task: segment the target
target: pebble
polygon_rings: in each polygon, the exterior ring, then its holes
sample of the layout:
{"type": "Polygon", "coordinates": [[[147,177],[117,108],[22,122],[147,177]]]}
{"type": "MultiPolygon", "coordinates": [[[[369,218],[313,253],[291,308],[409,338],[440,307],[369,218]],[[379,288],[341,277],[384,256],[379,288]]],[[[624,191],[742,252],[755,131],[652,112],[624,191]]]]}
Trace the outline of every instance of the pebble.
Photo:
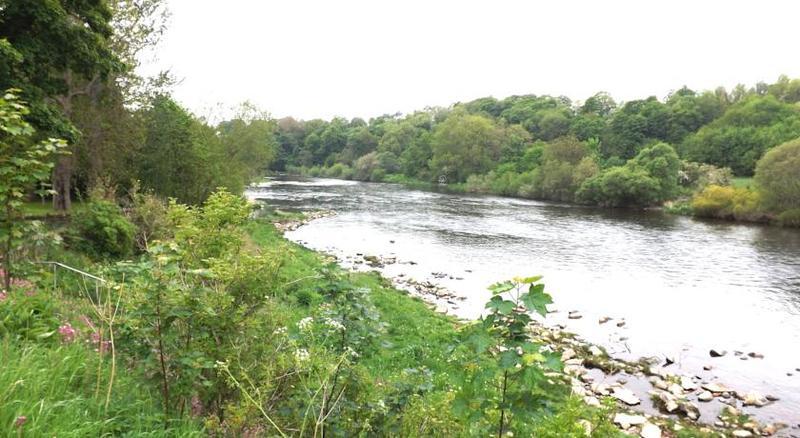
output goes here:
{"type": "Polygon", "coordinates": [[[618,327],[622,327],[625,326],[626,322],[624,321],[620,321],[616,323],[617,328],[618,327]]]}
{"type": "Polygon", "coordinates": [[[633,392],[625,388],[614,388],[612,393],[613,397],[619,400],[628,405],[638,405],[641,401],[633,392]]]}
{"type": "Polygon", "coordinates": [[[611,320],[611,318],[607,316],[603,316],[605,317],[601,317],[598,322],[600,323],[598,324],[604,324],[611,320]]]}
{"type": "Polygon", "coordinates": [[[711,349],[709,352],[710,356],[713,357],[721,357],[726,355],[728,351],[724,350],[711,349]]]}
{"type": "Polygon", "coordinates": [[[577,311],[570,311],[568,315],[568,318],[571,319],[578,319],[582,318],[582,315],[577,311]]]}
{"type": "Polygon", "coordinates": [[[631,415],[623,413],[617,413],[614,417],[613,422],[620,425],[623,429],[627,429],[631,426],[640,425],[644,424],[647,420],[644,416],[638,415],[631,415]]]}
{"type": "Polygon", "coordinates": [[[708,402],[712,401],[714,397],[712,393],[709,391],[702,391],[698,396],[698,400],[702,402],[708,402]]]}

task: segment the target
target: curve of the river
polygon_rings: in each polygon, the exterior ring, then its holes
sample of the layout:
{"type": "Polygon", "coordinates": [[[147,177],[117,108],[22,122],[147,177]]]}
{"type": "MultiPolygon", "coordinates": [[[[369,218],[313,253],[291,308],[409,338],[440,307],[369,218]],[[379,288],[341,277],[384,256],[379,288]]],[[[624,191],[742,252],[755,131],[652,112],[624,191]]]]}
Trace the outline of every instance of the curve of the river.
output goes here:
{"type": "Polygon", "coordinates": [[[288,238],[353,262],[358,253],[397,258],[398,263],[385,267],[384,274],[437,283],[466,298],[455,305],[442,303],[446,310],[466,319],[479,316],[490,293],[485,290],[489,284],[516,276],[543,275],[548,291],[554,296],[556,313],[547,317],[624,358],[647,356],[674,357],[678,362],[672,366],[679,372],[730,382],[730,386],[777,396],[781,401],[758,410],[760,419],[788,422],[796,428],[800,422],[800,231],[772,227],[701,221],[654,212],[607,210],[500,197],[461,195],[405,189],[400,185],[315,179],[307,180],[271,180],[248,189],[248,197],[282,208],[305,210],[330,209],[338,214],[320,219],[287,234],[288,238]],[[710,348],[729,351],[723,358],[710,358],[710,348]],[[567,311],[578,310],[584,317],[576,320],[567,319],[567,311]],[[598,324],[598,317],[616,318],[607,324],[598,324]],[[750,352],[764,355],[763,359],[747,357],[750,352]],[[622,328],[613,322],[625,319],[622,328]]]}

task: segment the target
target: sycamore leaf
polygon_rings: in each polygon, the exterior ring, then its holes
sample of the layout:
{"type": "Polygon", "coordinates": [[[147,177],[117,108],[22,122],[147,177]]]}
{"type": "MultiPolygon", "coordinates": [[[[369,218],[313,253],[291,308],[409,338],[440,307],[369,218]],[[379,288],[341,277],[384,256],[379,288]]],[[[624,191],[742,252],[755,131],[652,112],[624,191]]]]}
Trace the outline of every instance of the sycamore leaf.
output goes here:
{"type": "Polygon", "coordinates": [[[496,283],[487,288],[496,295],[507,292],[511,290],[515,287],[514,283],[510,281],[496,283]]]}
{"type": "MultiPolygon", "coordinates": [[[[543,316],[547,316],[547,310],[546,305],[552,303],[552,297],[548,294],[541,291],[537,291],[533,292],[529,292],[521,296],[520,299],[530,311],[532,310],[543,316]]],[[[543,291],[543,284],[542,289],[543,291]]]]}

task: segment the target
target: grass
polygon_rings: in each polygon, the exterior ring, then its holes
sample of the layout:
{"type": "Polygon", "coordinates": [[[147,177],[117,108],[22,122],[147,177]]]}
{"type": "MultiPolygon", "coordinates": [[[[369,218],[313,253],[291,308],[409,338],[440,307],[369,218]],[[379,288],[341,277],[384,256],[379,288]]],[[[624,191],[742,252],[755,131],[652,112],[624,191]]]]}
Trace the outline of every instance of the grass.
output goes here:
{"type": "Polygon", "coordinates": [[[101,363],[99,355],[88,347],[80,344],[50,345],[29,343],[21,344],[6,339],[0,347],[0,407],[0,436],[95,436],[116,435],[139,436],[200,436],[201,428],[188,421],[171,422],[165,430],[157,395],[148,392],[149,385],[142,385],[136,373],[117,373],[108,412],[105,408],[105,385],[109,377],[110,367],[107,360],[101,363]],[[21,416],[26,418],[19,428],[15,424],[21,416]],[[97,390],[98,375],[102,384],[99,394],[97,390]]]}
{"type": "MultiPolygon", "coordinates": [[[[62,217],[68,215],[70,212],[61,212],[54,209],[51,202],[47,201],[43,202],[39,200],[35,201],[28,201],[23,206],[23,213],[26,218],[35,219],[41,219],[51,217],[62,217]]],[[[73,208],[80,208],[82,202],[75,200],[73,202],[73,208]]]]}
{"type": "Polygon", "coordinates": [[[751,177],[736,177],[731,180],[731,185],[736,188],[749,188],[753,187],[753,178],[751,177]]]}

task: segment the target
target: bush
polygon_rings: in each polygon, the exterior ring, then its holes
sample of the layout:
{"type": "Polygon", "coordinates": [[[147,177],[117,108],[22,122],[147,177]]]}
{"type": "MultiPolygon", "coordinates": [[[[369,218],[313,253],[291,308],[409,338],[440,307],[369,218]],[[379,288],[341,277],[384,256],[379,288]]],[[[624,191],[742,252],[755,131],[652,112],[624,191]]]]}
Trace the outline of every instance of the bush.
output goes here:
{"type": "Polygon", "coordinates": [[[577,199],[582,202],[604,206],[615,207],[644,206],[653,205],[658,201],[657,194],[660,187],[657,181],[648,175],[646,171],[625,166],[623,167],[614,167],[596,176],[585,181],[577,193],[577,199]]]}
{"type": "Polygon", "coordinates": [[[171,224],[168,217],[168,205],[164,200],[152,193],[143,193],[138,191],[138,187],[136,185],[130,194],[130,204],[126,210],[127,217],[136,226],[135,239],[135,243],[138,250],[142,251],[146,251],[150,243],[157,240],[163,240],[171,237],[171,224]]]}
{"type": "Polygon", "coordinates": [[[95,258],[107,257],[116,258],[121,258],[131,255],[133,251],[136,228],[124,215],[122,209],[114,203],[106,200],[92,200],[80,208],[74,215],[72,221],[72,240],[77,248],[95,258]]]}
{"type": "Polygon", "coordinates": [[[800,208],[793,209],[787,210],[778,215],[777,219],[779,224],[783,226],[796,227],[800,227],[800,208]]]}
{"type": "Polygon", "coordinates": [[[682,161],[679,176],[679,182],[681,186],[696,190],[701,190],[710,185],[728,186],[732,184],[733,178],[733,174],[730,168],[721,168],[710,164],[682,161]]]}
{"type": "Polygon", "coordinates": [[[755,175],[755,182],[760,191],[766,208],[777,213],[787,210],[800,208],[800,138],[780,145],[767,152],[757,165],[755,175]]]}
{"type": "Polygon", "coordinates": [[[731,219],[751,221],[757,221],[763,219],[764,215],[760,213],[759,208],[760,201],[758,193],[753,190],[745,188],[736,188],[728,186],[724,186],[710,185],[705,189],[694,197],[692,201],[692,208],[695,216],[725,219],[731,219]]]}

